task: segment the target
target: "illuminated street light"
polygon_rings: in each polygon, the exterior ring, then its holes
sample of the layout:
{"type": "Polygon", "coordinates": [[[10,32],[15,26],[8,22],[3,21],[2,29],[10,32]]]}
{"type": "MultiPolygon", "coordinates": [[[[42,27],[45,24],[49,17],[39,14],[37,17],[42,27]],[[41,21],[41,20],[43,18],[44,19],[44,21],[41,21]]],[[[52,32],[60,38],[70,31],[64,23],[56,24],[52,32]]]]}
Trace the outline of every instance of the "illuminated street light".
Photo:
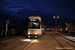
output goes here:
{"type": "Polygon", "coordinates": [[[59,18],[59,16],[56,17],[59,18]]]}
{"type": "Polygon", "coordinates": [[[52,17],[55,18],[55,16],[52,17]]]}
{"type": "Polygon", "coordinates": [[[59,16],[55,17],[57,16],[53,16],[53,18],[57,18],[55,19],[59,18],[59,16]]]}

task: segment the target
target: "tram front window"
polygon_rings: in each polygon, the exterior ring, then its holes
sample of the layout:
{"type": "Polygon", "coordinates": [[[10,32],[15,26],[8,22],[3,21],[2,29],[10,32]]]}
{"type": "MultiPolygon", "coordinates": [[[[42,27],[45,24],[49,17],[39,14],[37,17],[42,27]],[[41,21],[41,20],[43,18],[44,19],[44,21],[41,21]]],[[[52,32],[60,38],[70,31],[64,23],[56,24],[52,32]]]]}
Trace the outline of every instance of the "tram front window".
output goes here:
{"type": "Polygon", "coordinates": [[[29,22],[29,26],[27,27],[32,28],[40,28],[40,23],[38,22],[29,22]]]}

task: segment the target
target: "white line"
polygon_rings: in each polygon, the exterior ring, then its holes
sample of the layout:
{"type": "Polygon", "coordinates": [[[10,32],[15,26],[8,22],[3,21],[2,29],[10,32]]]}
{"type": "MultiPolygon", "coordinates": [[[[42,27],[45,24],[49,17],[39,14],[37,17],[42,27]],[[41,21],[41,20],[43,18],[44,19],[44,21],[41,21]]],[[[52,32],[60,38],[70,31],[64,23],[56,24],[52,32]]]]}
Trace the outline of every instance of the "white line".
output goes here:
{"type": "Polygon", "coordinates": [[[23,49],[25,50],[35,41],[33,40],[28,46],[23,49]]]}
{"type": "Polygon", "coordinates": [[[21,37],[22,36],[11,39],[3,41],[0,42],[6,42],[17,39],[21,37]]]}

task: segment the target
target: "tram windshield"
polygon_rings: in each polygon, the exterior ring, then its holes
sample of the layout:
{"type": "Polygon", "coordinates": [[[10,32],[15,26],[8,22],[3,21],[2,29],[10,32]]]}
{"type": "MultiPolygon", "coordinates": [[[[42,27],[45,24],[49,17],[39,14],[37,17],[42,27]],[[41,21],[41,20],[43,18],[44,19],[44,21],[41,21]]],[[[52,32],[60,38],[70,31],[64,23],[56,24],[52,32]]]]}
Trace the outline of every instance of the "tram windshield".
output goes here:
{"type": "Polygon", "coordinates": [[[29,26],[27,27],[32,28],[40,28],[40,22],[29,22],[29,26]]]}

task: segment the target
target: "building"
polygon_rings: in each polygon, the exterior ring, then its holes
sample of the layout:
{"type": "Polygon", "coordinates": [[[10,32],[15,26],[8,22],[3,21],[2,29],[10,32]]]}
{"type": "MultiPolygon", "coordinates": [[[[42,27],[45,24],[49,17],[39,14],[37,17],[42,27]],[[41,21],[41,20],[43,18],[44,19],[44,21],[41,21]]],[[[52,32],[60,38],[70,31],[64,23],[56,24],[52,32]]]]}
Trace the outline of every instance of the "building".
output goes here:
{"type": "Polygon", "coordinates": [[[71,21],[70,29],[73,30],[75,30],[75,20],[71,21]]]}
{"type": "Polygon", "coordinates": [[[25,19],[22,24],[18,24],[17,27],[17,34],[20,35],[25,35],[27,33],[28,27],[28,19],[25,19]]]}

